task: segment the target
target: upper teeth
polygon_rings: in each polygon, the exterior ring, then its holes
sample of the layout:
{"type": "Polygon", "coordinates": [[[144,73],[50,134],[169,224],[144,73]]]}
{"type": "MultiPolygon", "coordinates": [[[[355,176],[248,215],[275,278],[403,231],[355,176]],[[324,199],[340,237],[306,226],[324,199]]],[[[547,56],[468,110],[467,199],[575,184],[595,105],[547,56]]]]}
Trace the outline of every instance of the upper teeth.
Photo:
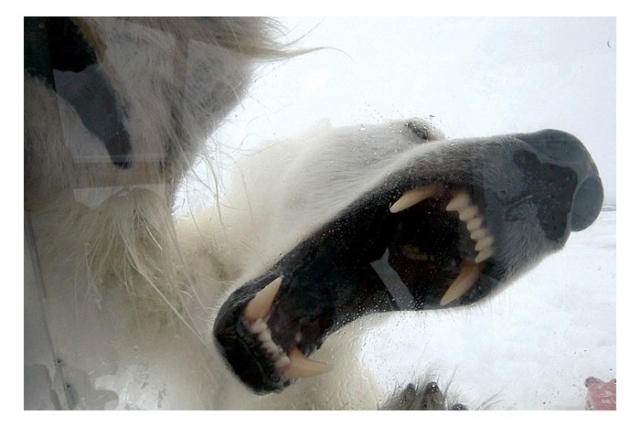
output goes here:
{"type": "Polygon", "coordinates": [[[402,211],[422,201],[435,195],[439,192],[439,186],[436,184],[416,188],[406,191],[390,208],[390,213],[396,213],[402,211]]]}
{"type": "Polygon", "coordinates": [[[494,238],[487,229],[483,226],[484,218],[478,215],[479,209],[476,205],[472,204],[470,196],[466,192],[462,191],[454,196],[445,209],[448,211],[458,211],[459,219],[465,222],[470,233],[470,238],[476,242],[475,249],[478,254],[475,259],[475,263],[480,263],[491,257],[495,251],[493,246],[494,238]]]}
{"type": "MultiPolygon", "coordinates": [[[[473,204],[468,193],[464,191],[460,191],[451,200],[446,207],[446,211],[457,211],[459,216],[460,221],[464,221],[469,232],[471,240],[476,241],[475,250],[478,253],[474,259],[476,263],[481,263],[491,257],[495,251],[493,246],[494,240],[489,231],[483,226],[484,218],[479,215],[479,207],[473,204]]],[[[423,201],[436,195],[440,192],[440,187],[436,184],[433,184],[416,188],[406,191],[390,208],[390,213],[397,213],[405,210],[423,201]]],[[[410,258],[415,258],[415,253],[411,254],[410,258]]]]}
{"type": "MultiPolygon", "coordinates": [[[[480,275],[480,264],[491,257],[495,251],[493,244],[495,239],[484,225],[484,218],[479,214],[480,208],[472,203],[470,195],[464,191],[459,191],[450,201],[445,208],[446,211],[453,212],[457,211],[460,221],[465,223],[471,239],[476,242],[474,249],[477,253],[473,263],[465,262],[458,276],[451,285],[442,298],[441,305],[449,304],[463,295],[471,288],[480,275]]],[[[423,187],[415,188],[404,193],[390,208],[391,213],[398,213],[440,193],[440,187],[434,184],[423,187]]],[[[407,257],[418,260],[423,260],[411,247],[403,247],[403,252],[407,257]]]]}

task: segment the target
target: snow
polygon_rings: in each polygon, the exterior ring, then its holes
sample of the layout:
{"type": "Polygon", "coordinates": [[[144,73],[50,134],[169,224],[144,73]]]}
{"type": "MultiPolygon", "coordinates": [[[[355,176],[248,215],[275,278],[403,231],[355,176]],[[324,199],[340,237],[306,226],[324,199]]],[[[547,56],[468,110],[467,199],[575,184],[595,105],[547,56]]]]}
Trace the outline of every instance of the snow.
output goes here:
{"type": "Polygon", "coordinates": [[[585,381],[590,375],[606,381],[616,377],[616,277],[615,264],[616,242],[615,234],[616,211],[603,211],[594,225],[583,232],[572,234],[564,250],[548,258],[529,274],[514,282],[500,294],[476,307],[423,313],[417,325],[415,314],[391,320],[379,334],[369,340],[364,353],[365,360],[376,372],[381,381],[391,387],[409,371],[419,378],[426,373],[436,371],[443,386],[451,381],[451,390],[459,394],[463,402],[478,409],[489,402],[492,409],[562,410],[569,409],[583,410],[585,406],[587,391],[585,381]]]}

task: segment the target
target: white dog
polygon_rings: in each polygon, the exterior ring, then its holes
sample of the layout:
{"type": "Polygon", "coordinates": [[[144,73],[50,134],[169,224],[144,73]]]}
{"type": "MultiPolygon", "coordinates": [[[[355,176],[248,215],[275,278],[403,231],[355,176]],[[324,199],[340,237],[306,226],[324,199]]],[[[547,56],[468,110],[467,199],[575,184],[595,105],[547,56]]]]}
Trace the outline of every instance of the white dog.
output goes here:
{"type": "MultiPolygon", "coordinates": [[[[294,56],[273,41],[273,23],[255,18],[77,18],[29,18],[25,20],[25,205],[29,237],[36,241],[27,258],[27,286],[43,283],[45,312],[55,360],[41,378],[39,366],[26,362],[25,407],[119,408],[463,408],[445,400],[435,383],[412,384],[392,398],[382,393],[357,359],[360,338],[383,311],[440,309],[473,303],[494,293],[546,255],[561,248],[572,231],[583,230],[595,220],[603,202],[602,186],[592,157],[574,136],[555,130],[452,141],[420,119],[363,128],[319,127],[295,140],[268,145],[241,163],[233,189],[209,209],[178,220],[172,214],[176,191],[197,158],[208,155],[204,142],[244,95],[254,62],[294,56]]],[[[33,341],[43,340],[26,321],[26,360],[33,341]]],[[[26,318],[37,318],[39,304],[26,302],[26,318]]]]}

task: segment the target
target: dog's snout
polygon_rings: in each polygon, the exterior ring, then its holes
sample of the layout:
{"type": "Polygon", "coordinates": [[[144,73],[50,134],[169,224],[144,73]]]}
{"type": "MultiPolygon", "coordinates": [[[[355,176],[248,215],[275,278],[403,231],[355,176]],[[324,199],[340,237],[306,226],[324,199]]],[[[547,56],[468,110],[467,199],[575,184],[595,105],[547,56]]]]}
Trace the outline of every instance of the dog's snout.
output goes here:
{"type": "Polygon", "coordinates": [[[575,188],[560,188],[568,184],[566,180],[556,180],[557,193],[571,195],[571,206],[569,227],[571,231],[580,231],[590,226],[597,218],[601,210],[604,198],[603,186],[596,166],[589,153],[580,140],[571,134],[556,130],[544,130],[537,132],[517,137],[528,144],[541,162],[566,170],[570,170],[575,176],[575,188]]]}
{"type": "Polygon", "coordinates": [[[590,156],[580,140],[571,134],[556,130],[549,129],[519,136],[519,139],[529,144],[539,156],[543,156],[555,164],[567,164],[574,163],[578,164],[583,163],[587,159],[592,163],[590,156]]]}
{"type": "Polygon", "coordinates": [[[571,231],[580,231],[585,229],[591,225],[597,218],[602,207],[604,195],[603,190],[602,183],[599,176],[591,176],[584,181],[578,188],[574,197],[573,202],[571,220],[571,231]]]}

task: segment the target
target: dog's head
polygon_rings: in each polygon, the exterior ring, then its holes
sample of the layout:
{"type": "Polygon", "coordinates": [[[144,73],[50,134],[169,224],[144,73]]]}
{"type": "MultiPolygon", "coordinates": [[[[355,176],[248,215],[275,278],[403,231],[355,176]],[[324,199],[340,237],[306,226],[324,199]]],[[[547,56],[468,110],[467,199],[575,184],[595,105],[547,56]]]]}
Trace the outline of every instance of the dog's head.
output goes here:
{"type": "Polygon", "coordinates": [[[317,218],[309,234],[260,275],[247,282],[230,295],[218,313],[213,330],[214,342],[235,374],[251,389],[259,394],[282,390],[296,379],[327,372],[331,367],[308,359],[330,334],[357,318],[371,313],[398,310],[429,310],[467,305],[486,298],[528,269],[546,255],[562,248],[572,231],[584,230],[597,218],[603,202],[603,191],[597,168],[581,142],[570,134],[553,130],[476,139],[446,140],[421,120],[387,126],[337,130],[326,134],[305,157],[279,167],[283,186],[272,193],[287,193],[283,205],[290,206],[293,213],[279,212],[282,229],[270,232],[284,237],[288,229],[300,229],[299,223],[309,223],[309,217],[317,218]]]}
{"type": "MultiPolygon", "coordinates": [[[[550,253],[562,247],[570,232],[584,229],[594,221],[602,205],[602,187],[595,165],[579,140],[565,133],[553,131],[454,141],[445,140],[426,124],[418,120],[386,126],[336,130],[326,134],[312,149],[305,146],[304,158],[275,165],[282,173],[277,226],[269,231],[274,247],[287,249],[271,255],[274,261],[236,290],[222,306],[214,326],[214,341],[232,369],[248,387],[259,393],[281,390],[295,379],[327,370],[307,359],[331,333],[358,317],[378,311],[435,309],[470,304],[485,297],[550,253]]],[[[55,191],[72,189],[82,203],[85,188],[108,190],[102,202],[122,187],[154,189],[156,184],[167,208],[182,177],[210,133],[239,101],[250,77],[250,65],[257,57],[277,57],[267,33],[268,21],[248,18],[120,19],[29,18],[25,20],[25,204],[42,203],[55,191]]],[[[139,206],[156,206],[146,199],[119,209],[119,220],[135,222],[141,217],[139,206]]],[[[162,220],[150,234],[161,235],[162,220]]]]}

